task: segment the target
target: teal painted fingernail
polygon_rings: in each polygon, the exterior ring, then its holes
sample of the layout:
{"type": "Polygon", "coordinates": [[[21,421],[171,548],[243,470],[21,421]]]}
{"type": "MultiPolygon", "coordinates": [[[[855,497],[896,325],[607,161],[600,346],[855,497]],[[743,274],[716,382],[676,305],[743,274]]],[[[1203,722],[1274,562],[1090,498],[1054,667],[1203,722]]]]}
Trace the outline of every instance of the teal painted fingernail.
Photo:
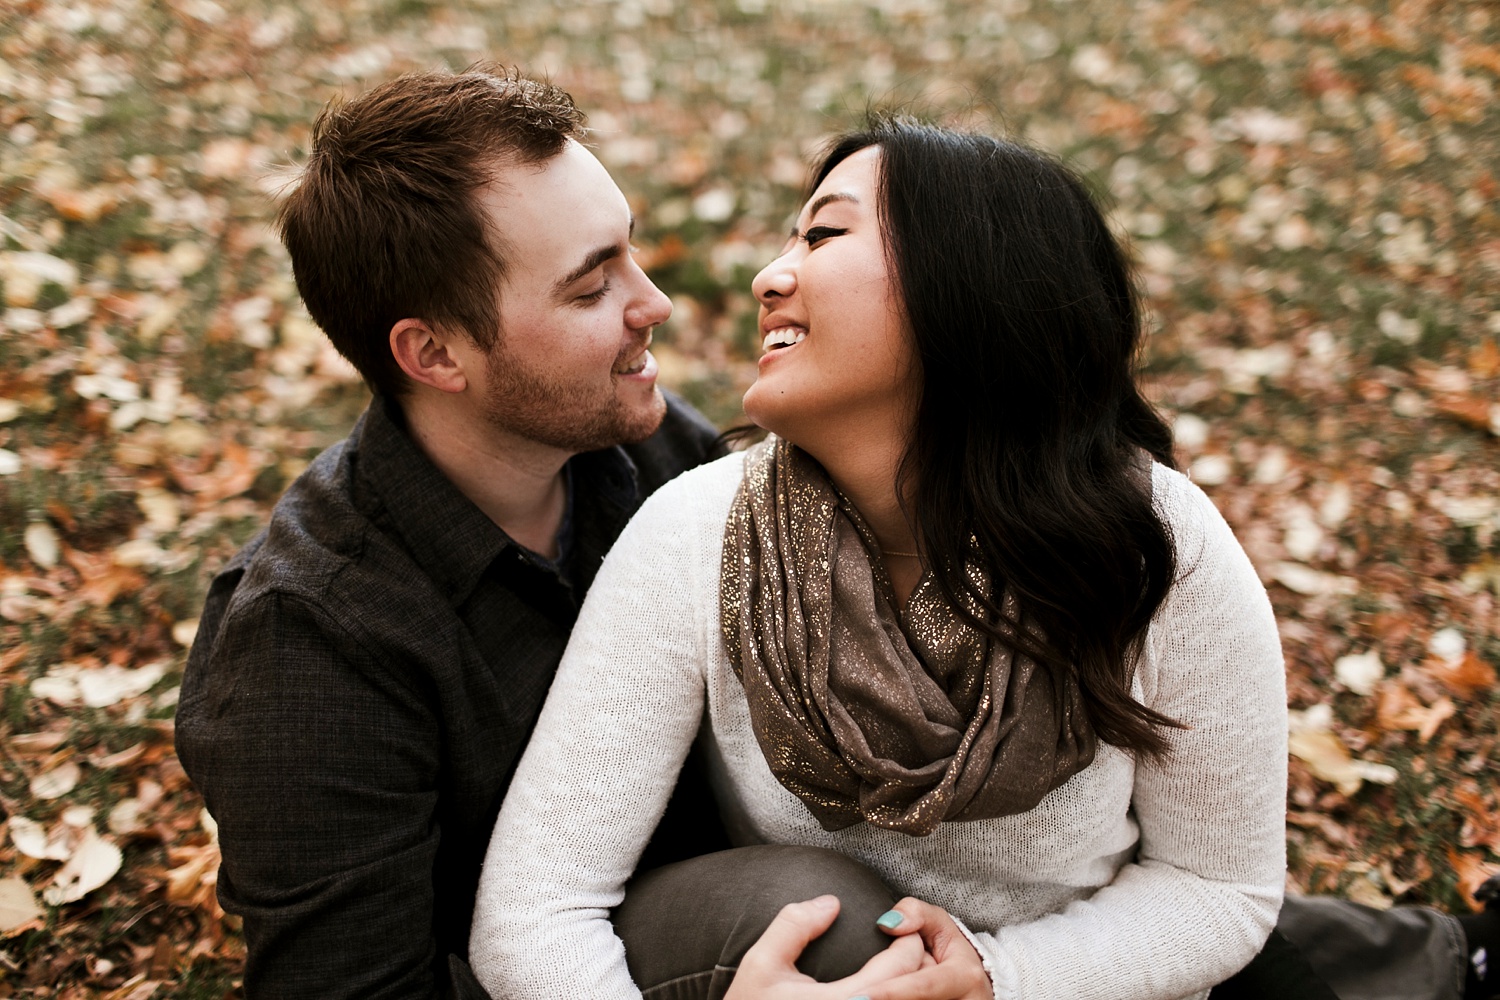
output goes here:
{"type": "Polygon", "coordinates": [[[849,998],[849,1000],[869,1000],[868,996],[860,995],[853,997],[849,998]]]}
{"type": "MultiPolygon", "coordinates": [[[[877,925],[888,930],[894,929],[900,926],[904,919],[903,915],[898,911],[894,910],[890,910],[880,916],[876,921],[877,925]]],[[[853,998],[853,1000],[860,1000],[860,998],[853,998]]]]}

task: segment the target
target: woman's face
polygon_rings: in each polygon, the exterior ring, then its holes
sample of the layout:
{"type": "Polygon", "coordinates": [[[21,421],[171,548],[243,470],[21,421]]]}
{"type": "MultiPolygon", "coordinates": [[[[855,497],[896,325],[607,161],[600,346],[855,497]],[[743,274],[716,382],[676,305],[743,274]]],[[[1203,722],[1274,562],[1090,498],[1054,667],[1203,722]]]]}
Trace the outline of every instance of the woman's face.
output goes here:
{"type": "Polygon", "coordinates": [[[783,253],[756,276],[751,287],[760,304],[759,317],[763,342],[757,380],[744,396],[744,411],[755,423],[817,454],[814,444],[821,440],[835,442],[850,429],[871,433],[893,431],[905,436],[916,395],[911,336],[886,259],[885,246],[877,211],[879,146],[870,146],[848,156],[829,173],[803,209],[783,253]]]}

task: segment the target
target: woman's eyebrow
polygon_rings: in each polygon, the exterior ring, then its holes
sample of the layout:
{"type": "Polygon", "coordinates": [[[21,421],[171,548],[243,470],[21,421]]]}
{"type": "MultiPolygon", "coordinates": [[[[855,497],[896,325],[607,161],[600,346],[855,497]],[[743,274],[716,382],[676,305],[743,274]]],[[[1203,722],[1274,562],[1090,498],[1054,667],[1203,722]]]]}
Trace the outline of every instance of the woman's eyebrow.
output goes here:
{"type": "MultiPolygon", "coordinates": [[[[855,204],[860,204],[859,199],[851,193],[845,192],[832,192],[821,196],[812,202],[806,209],[806,215],[809,220],[815,216],[819,210],[829,204],[835,202],[845,201],[855,204]]],[[[795,238],[800,237],[801,233],[794,222],[790,232],[791,237],[795,238]]]]}
{"type": "Polygon", "coordinates": [[[809,218],[815,216],[820,209],[830,203],[844,201],[859,204],[859,199],[851,193],[845,192],[832,192],[821,196],[809,205],[807,213],[809,218]]]}

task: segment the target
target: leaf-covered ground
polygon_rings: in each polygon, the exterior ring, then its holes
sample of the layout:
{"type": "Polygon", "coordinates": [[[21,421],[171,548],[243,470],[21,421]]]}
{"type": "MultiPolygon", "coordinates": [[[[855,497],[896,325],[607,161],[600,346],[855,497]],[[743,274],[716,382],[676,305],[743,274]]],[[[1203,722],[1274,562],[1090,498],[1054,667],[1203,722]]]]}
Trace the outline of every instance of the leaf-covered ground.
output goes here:
{"type": "Polygon", "coordinates": [[[552,75],[590,113],[597,150],[635,204],[645,263],[677,307],[657,346],[663,376],[723,423],[734,420],[755,354],[749,276],[778,249],[816,142],[872,105],[904,104],[949,122],[1009,130],[1070,158],[1108,192],[1140,267],[1155,330],[1146,367],[1154,396],[1175,422],[1182,460],[1229,518],[1266,581],[1282,626],[1293,715],[1289,842],[1294,888],[1456,908],[1500,859],[1496,671],[1500,655],[1500,8],[1491,0],[1257,4],[1222,0],[888,0],[860,5],[833,0],[479,0],[269,4],[223,0],[0,0],[0,807],[0,993],[20,996],[219,997],[236,990],[243,945],[212,899],[217,854],[211,826],[172,752],[172,710],[206,580],[262,522],[285,484],[351,424],[365,397],[302,311],[268,221],[321,103],[406,71],[493,59],[552,75]]]}

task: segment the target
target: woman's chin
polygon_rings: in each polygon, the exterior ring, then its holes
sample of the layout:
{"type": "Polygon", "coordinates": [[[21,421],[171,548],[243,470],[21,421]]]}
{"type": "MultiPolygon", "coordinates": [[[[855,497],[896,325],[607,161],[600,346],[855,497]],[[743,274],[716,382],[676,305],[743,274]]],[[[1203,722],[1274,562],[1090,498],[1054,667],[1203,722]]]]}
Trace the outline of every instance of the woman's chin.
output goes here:
{"type": "Polygon", "coordinates": [[[775,407],[773,402],[767,398],[768,394],[764,389],[759,381],[751,385],[742,398],[742,407],[746,417],[757,426],[774,433],[774,428],[767,423],[768,418],[774,422],[774,416],[769,411],[774,411],[775,407]]]}

